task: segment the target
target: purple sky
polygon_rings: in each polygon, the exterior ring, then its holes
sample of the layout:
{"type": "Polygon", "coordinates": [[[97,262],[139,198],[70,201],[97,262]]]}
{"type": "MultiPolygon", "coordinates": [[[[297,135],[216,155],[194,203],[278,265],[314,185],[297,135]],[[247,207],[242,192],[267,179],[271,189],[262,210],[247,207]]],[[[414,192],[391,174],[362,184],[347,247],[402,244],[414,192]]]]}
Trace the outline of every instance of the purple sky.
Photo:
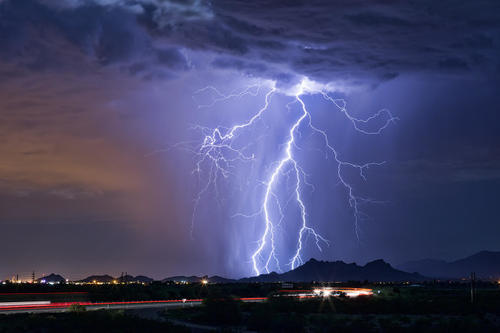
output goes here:
{"type": "MultiPolygon", "coordinates": [[[[192,153],[173,147],[176,143],[203,139],[193,125],[229,127],[246,120],[264,104],[265,85],[259,95],[232,99],[209,108],[198,108],[210,95],[192,97],[197,90],[210,84],[226,94],[259,82],[273,82],[284,92],[305,78],[329,87],[332,95],[346,100],[351,113],[363,119],[385,107],[401,120],[376,137],[359,135],[341,113],[319,95],[304,96],[315,124],[326,131],[344,159],[357,162],[388,161],[384,166],[369,169],[366,182],[349,175],[357,191],[383,203],[362,206],[368,218],[360,223],[359,240],[355,234],[352,214],[344,189],[338,186],[333,160],[325,160],[322,143],[304,129],[297,155],[316,191],[303,190],[311,223],[331,243],[319,252],[310,239],[304,250],[304,258],[365,262],[379,257],[395,263],[424,258],[455,259],[482,250],[500,250],[500,225],[497,210],[500,200],[500,96],[498,92],[500,77],[500,5],[494,0],[466,2],[456,0],[434,1],[242,1],[0,0],[0,278],[56,272],[73,279],[96,273],[118,275],[123,271],[160,278],[183,274],[215,274],[236,277],[252,275],[250,257],[263,230],[262,217],[247,219],[233,217],[237,212],[251,213],[258,208],[263,194],[258,182],[266,179],[274,162],[282,156],[287,129],[298,113],[285,109],[290,96],[275,96],[263,121],[240,137],[257,157],[253,165],[240,164],[231,177],[220,182],[218,197],[211,191],[199,202],[192,238],[190,232],[194,198],[200,189],[192,153]]],[[[298,213],[292,207],[280,235],[282,254],[290,254],[298,213]]]]}

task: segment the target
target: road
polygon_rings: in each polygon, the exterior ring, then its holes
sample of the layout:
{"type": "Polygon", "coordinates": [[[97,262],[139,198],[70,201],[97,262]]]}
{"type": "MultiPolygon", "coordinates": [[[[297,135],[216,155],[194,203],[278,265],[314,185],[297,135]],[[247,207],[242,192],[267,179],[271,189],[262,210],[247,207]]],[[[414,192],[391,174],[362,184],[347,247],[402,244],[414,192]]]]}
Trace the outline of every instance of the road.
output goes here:
{"type": "MultiPolygon", "coordinates": [[[[183,300],[164,300],[146,301],[124,302],[104,302],[100,303],[80,302],[55,303],[40,305],[41,304],[24,305],[0,306],[0,314],[29,313],[45,313],[64,312],[69,311],[72,305],[77,304],[84,306],[87,310],[114,309],[130,309],[153,308],[179,308],[197,306],[201,305],[203,300],[201,299],[185,299],[183,300]]],[[[239,298],[243,302],[264,302],[268,298],[260,297],[255,297],[251,298],[239,298]]]]}

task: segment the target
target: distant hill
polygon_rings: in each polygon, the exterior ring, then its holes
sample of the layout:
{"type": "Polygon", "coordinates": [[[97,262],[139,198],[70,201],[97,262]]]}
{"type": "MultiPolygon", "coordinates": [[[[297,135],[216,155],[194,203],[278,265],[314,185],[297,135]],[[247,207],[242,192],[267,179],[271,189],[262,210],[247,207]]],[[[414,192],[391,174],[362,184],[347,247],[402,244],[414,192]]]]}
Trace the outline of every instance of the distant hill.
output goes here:
{"type": "Polygon", "coordinates": [[[93,283],[91,282],[106,283],[111,283],[116,279],[111,276],[107,275],[93,275],[79,281],[77,282],[93,283]]]}
{"type": "Polygon", "coordinates": [[[40,278],[38,279],[37,280],[38,283],[63,283],[67,280],[65,278],[58,274],[56,274],[52,273],[48,275],[40,278]]]}
{"type": "Polygon", "coordinates": [[[146,276],[139,275],[135,277],[130,275],[125,275],[122,277],[116,278],[117,281],[121,283],[122,282],[127,283],[131,282],[140,283],[150,283],[154,281],[153,279],[146,276]]]}
{"type": "Polygon", "coordinates": [[[197,276],[171,276],[173,277],[168,277],[162,280],[162,282],[183,282],[194,283],[201,282],[202,278],[197,276]]]}
{"type": "Polygon", "coordinates": [[[150,283],[154,281],[155,280],[151,278],[146,276],[140,275],[139,275],[134,278],[134,280],[135,282],[150,283]]]}
{"type": "Polygon", "coordinates": [[[121,283],[122,282],[126,283],[130,282],[141,283],[150,283],[154,281],[153,279],[146,276],[140,275],[133,277],[135,276],[129,275],[123,275],[125,276],[115,278],[109,275],[93,275],[79,281],[77,282],[93,283],[91,282],[104,283],[111,283],[114,281],[121,283]]]}
{"type": "MultiPolygon", "coordinates": [[[[169,277],[162,280],[162,282],[183,282],[194,283],[198,283],[202,281],[203,277],[193,276],[172,276],[174,277],[169,277]]],[[[218,276],[211,276],[213,277],[208,277],[207,280],[211,283],[233,283],[237,281],[237,280],[230,279],[218,276]]]]}
{"type": "Polygon", "coordinates": [[[237,280],[231,279],[226,278],[218,276],[213,276],[208,278],[208,281],[212,283],[232,283],[237,282],[237,280]]]}
{"type": "Polygon", "coordinates": [[[424,275],[439,278],[450,278],[457,279],[469,277],[471,272],[475,272],[478,278],[487,279],[500,279],[500,252],[483,251],[471,256],[458,260],[450,262],[439,260],[427,259],[415,261],[412,261],[396,266],[400,269],[407,272],[417,272],[424,275]]]}
{"type": "Polygon", "coordinates": [[[371,281],[389,281],[393,282],[400,281],[420,281],[427,280],[427,278],[417,273],[408,273],[395,269],[389,264],[382,260],[377,260],[370,262],[363,266],[360,266],[354,263],[348,264],[342,261],[329,262],[310,259],[309,261],[293,270],[280,274],[274,272],[269,274],[265,274],[255,277],[238,280],[242,282],[277,282],[281,281],[300,282],[307,282],[311,281],[326,282],[362,281],[366,280],[371,281]]]}
{"type": "MultiPolygon", "coordinates": [[[[258,282],[279,282],[283,281],[294,282],[307,282],[311,281],[326,282],[365,281],[385,281],[389,282],[408,281],[423,281],[429,279],[417,273],[409,273],[398,270],[394,268],[389,264],[382,260],[375,260],[363,266],[359,266],[354,263],[348,264],[342,261],[329,262],[310,259],[309,261],[293,270],[280,274],[274,272],[253,277],[238,279],[240,280],[229,279],[218,276],[209,277],[208,281],[212,283],[258,282]]],[[[201,282],[202,277],[194,276],[172,276],[161,281],[166,283],[167,281],[195,283],[201,282]]]]}

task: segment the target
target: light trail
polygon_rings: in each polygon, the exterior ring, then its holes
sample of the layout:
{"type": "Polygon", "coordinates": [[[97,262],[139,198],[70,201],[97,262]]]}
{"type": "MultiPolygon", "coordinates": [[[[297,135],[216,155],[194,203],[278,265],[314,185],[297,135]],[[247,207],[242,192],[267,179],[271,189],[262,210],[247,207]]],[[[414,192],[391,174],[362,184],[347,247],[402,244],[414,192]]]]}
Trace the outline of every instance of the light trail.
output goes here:
{"type": "MultiPolygon", "coordinates": [[[[196,304],[201,305],[203,299],[200,298],[196,299],[186,299],[164,300],[133,301],[91,302],[61,302],[46,304],[39,304],[33,303],[29,305],[12,305],[8,306],[4,305],[0,306],[0,311],[20,311],[25,310],[29,311],[36,310],[50,310],[67,309],[75,305],[89,307],[89,309],[106,307],[110,306],[121,307],[143,305],[159,306],[166,305],[170,305],[196,304]]],[[[259,302],[266,301],[268,297],[243,297],[234,299],[244,302],[259,302]]]]}
{"type": "Polygon", "coordinates": [[[59,302],[41,305],[40,304],[24,305],[0,306],[0,310],[8,310],[31,309],[39,309],[62,308],[67,308],[73,305],[90,306],[96,306],[119,305],[131,305],[144,304],[167,303],[183,303],[200,302],[204,299],[190,299],[186,300],[161,300],[139,301],[127,301],[105,302],[59,302]]]}
{"type": "Polygon", "coordinates": [[[280,290],[279,293],[283,295],[291,296],[301,298],[307,298],[330,297],[344,295],[347,297],[372,296],[373,294],[373,289],[367,288],[338,287],[320,287],[310,290],[280,290]]]}
{"type": "MultiPolygon", "coordinates": [[[[296,237],[296,246],[287,264],[292,270],[303,263],[303,250],[308,236],[312,236],[318,250],[322,251],[321,245],[330,243],[309,223],[306,205],[302,196],[303,186],[313,186],[307,182],[307,176],[293,153],[297,146],[299,128],[305,126],[322,139],[325,151],[325,157],[332,156],[337,164],[336,174],[340,184],[344,187],[349,205],[353,211],[354,227],[357,238],[359,239],[359,223],[362,217],[360,205],[364,203],[373,203],[377,201],[357,195],[353,186],[344,175],[345,169],[355,169],[362,179],[366,180],[365,171],[371,167],[380,166],[386,162],[354,163],[342,160],[338,152],[331,143],[326,132],[313,124],[311,113],[303,99],[304,95],[320,95],[325,100],[335,106],[351,123],[355,131],[367,135],[378,135],[399,118],[393,116],[389,110],[383,109],[365,119],[355,117],[348,112],[345,100],[332,98],[325,87],[306,78],[290,92],[277,89],[274,83],[270,84],[269,89],[264,98],[264,106],[245,122],[228,127],[221,126],[210,128],[197,125],[195,128],[201,131],[204,137],[201,143],[193,147],[189,142],[176,145],[193,153],[196,161],[194,172],[198,175],[201,186],[194,200],[194,206],[191,225],[192,234],[199,204],[204,195],[213,190],[217,198],[219,194],[217,183],[220,176],[227,178],[233,176],[239,162],[252,162],[256,156],[246,152],[247,146],[239,147],[235,142],[242,131],[257,124],[269,107],[272,96],[279,93],[293,99],[286,106],[290,112],[293,104],[299,104],[300,114],[289,126],[282,156],[273,165],[267,180],[261,183],[265,187],[259,211],[252,214],[235,213],[235,216],[254,217],[262,215],[264,224],[262,234],[257,243],[257,247],[251,256],[251,262],[254,273],[259,276],[262,272],[270,273],[273,265],[279,273],[281,269],[276,243],[277,228],[284,218],[284,210],[280,203],[281,196],[274,191],[283,176],[293,174],[294,180],[293,196],[300,213],[300,224],[296,237]],[[369,129],[371,121],[385,119],[382,125],[373,130],[369,129]],[[281,217],[278,222],[274,221],[271,211],[273,207],[278,211],[281,217]]],[[[210,107],[229,100],[246,96],[257,97],[263,85],[251,85],[239,92],[234,91],[226,96],[214,87],[208,86],[197,91],[195,95],[206,92],[213,93],[212,100],[206,104],[200,104],[199,107],[210,107]]]]}
{"type": "Polygon", "coordinates": [[[87,292],[8,292],[6,293],[0,293],[0,296],[4,296],[21,295],[32,295],[36,296],[41,295],[85,295],[89,293],[87,292]]]}

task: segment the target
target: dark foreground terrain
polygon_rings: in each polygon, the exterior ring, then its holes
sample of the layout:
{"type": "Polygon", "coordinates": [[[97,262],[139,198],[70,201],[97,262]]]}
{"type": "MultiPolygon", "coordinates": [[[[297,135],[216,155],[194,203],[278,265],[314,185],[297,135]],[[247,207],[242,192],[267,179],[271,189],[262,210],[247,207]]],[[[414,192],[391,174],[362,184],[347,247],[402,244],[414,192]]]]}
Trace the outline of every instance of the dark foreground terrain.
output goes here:
{"type": "Polygon", "coordinates": [[[40,333],[50,332],[65,333],[73,332],[78,333],[100,332],[105,333],[124,332],[122,333],[143,332],[191,332],[188,328],[177,326],[168,322],[146,319],[127,314],[123,311],[110,311],[101,310],[97,311],[74,311],[66,313],[42,314],[22,314],[4,315],[0,317],[0,332],[11,333],[25,332],[40,333]]]}
{"type": "Polygon", "coordinates": [[[254,331],[281,332],[500,332],[500,288],[485,288],[477,291],[477,300],[475,304],[470,304],[466,287],[420,286],[393,286],[374,289],[377,293],[372,296],[361,296],[357,298],[333,298],[300,300],[286,297],[273,297],[266,303],[253,303],[242,304],[231,300],[215,299],[207,299],[204,307],[170,310],[166,312],[167,318],[174,318],[186,321],[217,326],[240,327],[254,331]]]}
{"type": "MultiPolygon", "coordinates": [[[[500,332],[500,285],[491,283],[478,286],[474,304],[470,299],[470,291],[467,284],[434,283],[423,285],[371,285],[375,295],[352,298],[339,297],[298,299],[292,297],[276,296],[277,285],[225,285],[202,286],[195,284],[181,288],[192,288],[195,295],[201,292],[206,295],[202,306],[179,309],[149,309],[118,311],[87,311],[82,307],[73,307],[70,312],[53,314],[13,314],[0,316],[0,332],[178,332],[203,331],[212,328],[219,331],[296,332],[494,332],[500,332]],[[232,295],[247,296],[242,292],[269,292],[269,300],[263,303],[244,303],[236,300],[232,295]]],[[[120,287],[125,294],[127,286],[120,287]]],[[[174,286],[165,286],[170,292],[174,286]]],[[[155,286],[159,291],[162,286],[155,286]]]]}

